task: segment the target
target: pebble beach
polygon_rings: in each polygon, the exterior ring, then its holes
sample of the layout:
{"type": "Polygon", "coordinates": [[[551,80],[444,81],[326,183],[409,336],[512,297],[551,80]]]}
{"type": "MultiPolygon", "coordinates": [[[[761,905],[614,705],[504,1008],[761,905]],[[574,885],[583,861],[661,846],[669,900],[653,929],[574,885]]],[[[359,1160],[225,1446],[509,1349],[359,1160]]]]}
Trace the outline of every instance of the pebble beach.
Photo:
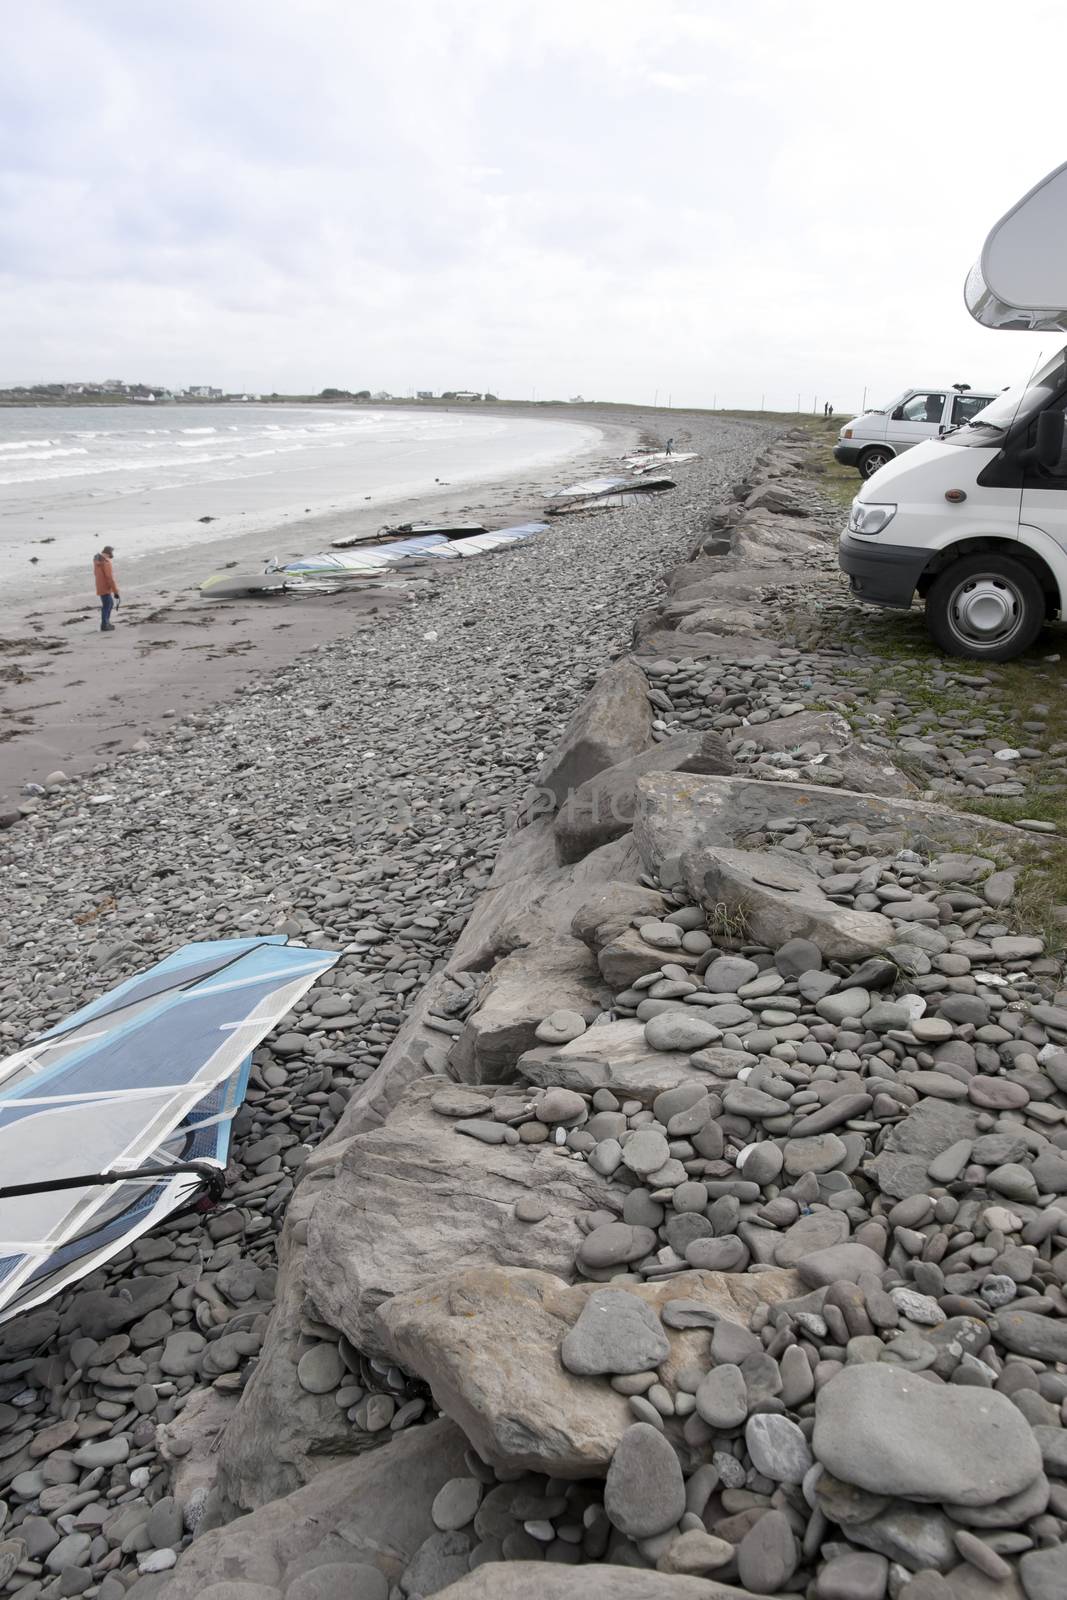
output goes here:
{"type": "Polygon", "coordinates": [[[160,719],[126,753],[23,797],[0,836],[8,958],[0,985],[0,1036],[7,1051],[185,941],[271,933],[341,952],[341,959],[257,1052],[221,1207],[161,1226],[60,1299],[0,1326],[0,1586],[11,1595],[233,1600],[551,1600],[557,1595],[661,1600],[1059,1600],[1067,1591],[1067,999],[1053,917],[1038,923],[1027,885],[1050,870],[1055,826],[1025,812],[1063,767],[1037,695],[1024,729],[1007,715],[995,667],[873,657],[835,569],[838,511],[823,491],[809,433],[785,439],[770,425],[671,413],[677,448],[698,452],[673,491],[640,505],[563,518],[528,543],[419,582],[369,626],[328,638],[206,708],[160,719]],[[979,813],[986,798],[1019,805],[1012,822],[979,813]]]}

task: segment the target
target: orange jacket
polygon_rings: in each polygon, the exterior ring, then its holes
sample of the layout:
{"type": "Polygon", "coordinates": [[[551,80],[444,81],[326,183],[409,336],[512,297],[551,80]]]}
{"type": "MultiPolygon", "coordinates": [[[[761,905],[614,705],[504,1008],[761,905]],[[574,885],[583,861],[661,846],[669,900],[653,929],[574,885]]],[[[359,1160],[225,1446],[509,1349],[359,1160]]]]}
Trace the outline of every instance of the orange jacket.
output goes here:
{"type": "Polygon", "coordinates": [[[96,590],[97,596],[110,595],[117,595],[118,591],[110,558],[102,554],[96,554],[93,561],[96,590]]]}

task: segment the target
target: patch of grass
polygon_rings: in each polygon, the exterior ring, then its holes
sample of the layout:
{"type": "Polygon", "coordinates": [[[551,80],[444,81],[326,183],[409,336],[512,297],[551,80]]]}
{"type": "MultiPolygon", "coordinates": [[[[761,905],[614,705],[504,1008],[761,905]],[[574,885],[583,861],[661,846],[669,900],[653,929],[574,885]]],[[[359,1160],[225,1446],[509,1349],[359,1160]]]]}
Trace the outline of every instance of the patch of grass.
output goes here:
{"type": "MultiPolygon", "coordinates": [[[[805,648],[844,647],[849,651],[835,671],[848,686],[846,714],[853,725],[880,700],[904,701],[908,709],[890,716],[879,730],[893,739],[912,718],[921,724],[919,737],[937,736],[946,726],[982,723],[990,730],[981,742],[995,750],[1004,747],[1040,750],[1042,755],[1010,764],[1027,791],[1019,797],[945,796],[942,802],[967,814],[1011,825],[1026,818],[1050,822],[1057,835],[1025,834],[996,844],[997,858],[1022,868],[1012,916],[1021,926],[1042,932],[1050,950],[1063,950],[1067,936],[1067,824],[1067,660],[1048,660],[1063,636],[1046,632],[1031,652],[1009,663],[988,663],[944,656],[929,638],[920,607],[908,612],[873,612],[837,594],[836,588],[814,617],[802,611],[784,619],[786,636],[793,629],[805,648]],[[1041,729],[1026,729],[1026,722],[1042,723],[1041,729]]],[[[809,487],[837,504],[851,499],[860,485],[858,474],[833,462],[831,451],[835,431],[810,418],[805,427],[812,443],[800,447],[810,454],[814,471],[809,487]]],[[[891,757],[920,788],[928,788],[938,775],[897,749],[891,757]]]]}

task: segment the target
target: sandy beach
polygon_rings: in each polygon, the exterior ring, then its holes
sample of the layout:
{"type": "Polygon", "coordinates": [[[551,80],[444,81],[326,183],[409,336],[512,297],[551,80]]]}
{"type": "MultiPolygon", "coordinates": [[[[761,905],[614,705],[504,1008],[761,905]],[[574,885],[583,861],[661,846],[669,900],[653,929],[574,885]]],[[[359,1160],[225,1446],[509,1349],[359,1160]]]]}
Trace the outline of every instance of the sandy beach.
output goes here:
{"type": "MultiPolygon", "coordinates": [[[[425,597],[429,587],[450,580],[440,569],[419,579],[355,585],[338,594],[278,594],[259,600],[205,600],[195,587],[207,575],[233,564],[254,572],[271,556],[310,553],[354,532],[374,532],[385,521],[402,522],[454,515],[501,526],[541,516],[545,491],[591,472],[617,468],[620,456],[643,438],[664,439],[676,426],[669,413],[583,408],[572,416],[583,427],[574,452],[550,466],[368,506],[282,519],[273,525],[179,548],[155,550],[129,558],[115,536],[117,573],[123,597],[114,634],[101,635],[89,573],[77,588],[69,578],[48,583],[38,597],[8,611],[0,631],[0,811],[13,808],[27,783],[39,783],[56,770],[72,775],[113,759],[159,725],[207,709],[322,643],[362,630],[425,597]],[[594,429],[600,437],[594,449],[587,442],[594,429]]],[[[530,415],[543,421],[546,408],[530,408],[530,415]]],[[[567,408],[558,409],[556,420],[572,420],[567,408]]],[[[507,416],[525,415],[523,408],[508,407],[507,416]]]]}

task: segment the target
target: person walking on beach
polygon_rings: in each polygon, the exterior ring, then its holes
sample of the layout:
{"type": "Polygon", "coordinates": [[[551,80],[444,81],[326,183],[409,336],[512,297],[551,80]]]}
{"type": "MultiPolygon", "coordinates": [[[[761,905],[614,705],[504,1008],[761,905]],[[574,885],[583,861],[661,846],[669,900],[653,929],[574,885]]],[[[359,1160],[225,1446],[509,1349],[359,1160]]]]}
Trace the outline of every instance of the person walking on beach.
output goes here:
{"type": "Polygon", "coordinates": [[[673,453],[673,445],[674,443],[673,436],[666,441],[665,451],[666,456],[670,457],[673,453]]]}
{"type": "Polygon", "coordinates": [[[94,556],[93,563],[96,591],[101,603],[101,631],[115,631],[110,619],[113,607],[120,600],[112,565],[113,547],[106,545],[94,556]]]}

